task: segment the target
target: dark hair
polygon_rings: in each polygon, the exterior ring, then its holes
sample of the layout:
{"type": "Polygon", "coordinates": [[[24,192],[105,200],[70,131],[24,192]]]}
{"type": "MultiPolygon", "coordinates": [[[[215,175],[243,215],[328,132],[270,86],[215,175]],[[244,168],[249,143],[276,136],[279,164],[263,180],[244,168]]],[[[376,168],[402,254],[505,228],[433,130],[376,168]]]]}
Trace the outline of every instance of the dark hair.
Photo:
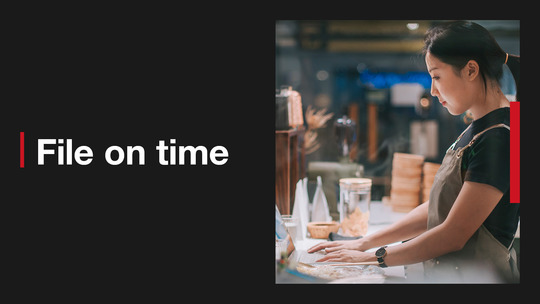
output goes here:
{"type": "MultiPolygon", "coordinates": [[[[487,79],[498,80],[502,77],[503,71],[503,65],[506,59],[507,53],[503,51],[491,34],[483,27],[476,23],[468,21],[452,21],[436,25],[428,30],[424,39],[424,47],[422,51],[425,56],[429,52],[443,62],[448,64],[454,67],[455,71],[459,71],[466,65],[469,60],[475,60],[479,66],[479,71],[483,79],[484,86],[487,90],[487,79]]],[[[508,65],[516,83],[516,100],[519,100],[519,72],[520,60],[519,56],[512,55],[508,55],[507,65],[508,65]]]]}

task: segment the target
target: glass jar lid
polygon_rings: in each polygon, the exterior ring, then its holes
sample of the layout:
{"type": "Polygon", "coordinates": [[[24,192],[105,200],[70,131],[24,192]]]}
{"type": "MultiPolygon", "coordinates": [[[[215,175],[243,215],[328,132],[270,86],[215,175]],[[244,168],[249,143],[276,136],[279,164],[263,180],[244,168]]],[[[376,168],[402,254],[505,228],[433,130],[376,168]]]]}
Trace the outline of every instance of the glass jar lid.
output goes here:
{"type": "Polygon", "coordinates": [[[343,178],[339,180],[339,183],[341,188],[346,190],[363,189],[370,188],[372,184],[372,180],[367,178],[343,178]]]}

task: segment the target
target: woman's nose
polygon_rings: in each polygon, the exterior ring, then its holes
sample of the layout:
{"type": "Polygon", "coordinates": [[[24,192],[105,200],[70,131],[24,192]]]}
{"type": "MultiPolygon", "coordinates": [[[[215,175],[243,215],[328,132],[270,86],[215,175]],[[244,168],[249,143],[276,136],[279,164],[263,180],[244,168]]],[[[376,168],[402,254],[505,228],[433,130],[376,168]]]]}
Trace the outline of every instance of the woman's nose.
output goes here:
{"type": "Polygon", "coordinates": [[[430,92],[433,97],[438,97],[439,92],[438,91],[433,81],[432,80],[431,91],[432,92],[430,92]]]}

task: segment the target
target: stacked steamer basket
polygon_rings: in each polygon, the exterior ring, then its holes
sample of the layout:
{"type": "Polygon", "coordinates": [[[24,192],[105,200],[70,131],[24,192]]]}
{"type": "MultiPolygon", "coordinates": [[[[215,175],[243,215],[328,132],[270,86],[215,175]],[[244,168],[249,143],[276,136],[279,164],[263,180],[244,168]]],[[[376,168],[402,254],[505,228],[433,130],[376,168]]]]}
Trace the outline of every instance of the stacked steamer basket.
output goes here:
{"type": "Polygon", "coordinates": [[[422,178],[422,172],[424,160],[424,156],[404,153],[394,153],[392,167],[391,190],[390,195],[392,210],[396,212],[408,212],[420,204],[420,197],[422,178]]]}
{"type": "Polygon", "coordinates": [[[440,166],[440,164],[425,162],[423,166],[423,177],[422,188],[423,188],[422,192],[423,196],[421,201],[422,203],[428,201],[431,188],[432,187],[435,176],[440,166]]]}

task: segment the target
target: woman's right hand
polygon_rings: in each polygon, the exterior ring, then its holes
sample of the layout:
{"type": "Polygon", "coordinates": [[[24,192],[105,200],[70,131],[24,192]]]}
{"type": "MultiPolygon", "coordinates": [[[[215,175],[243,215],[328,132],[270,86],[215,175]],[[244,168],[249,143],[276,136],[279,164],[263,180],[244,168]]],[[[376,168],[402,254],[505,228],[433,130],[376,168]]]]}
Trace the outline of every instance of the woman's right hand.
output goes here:
{"type": "Polygon", "coordinates": [[[322,242],[308,249],[307,253],[313,253],[323,249],[328,253],[343,249],[359,250],[363,251],[362,244],[362,238],[357,240],[346,240],[336,241],[322,242]]]}

